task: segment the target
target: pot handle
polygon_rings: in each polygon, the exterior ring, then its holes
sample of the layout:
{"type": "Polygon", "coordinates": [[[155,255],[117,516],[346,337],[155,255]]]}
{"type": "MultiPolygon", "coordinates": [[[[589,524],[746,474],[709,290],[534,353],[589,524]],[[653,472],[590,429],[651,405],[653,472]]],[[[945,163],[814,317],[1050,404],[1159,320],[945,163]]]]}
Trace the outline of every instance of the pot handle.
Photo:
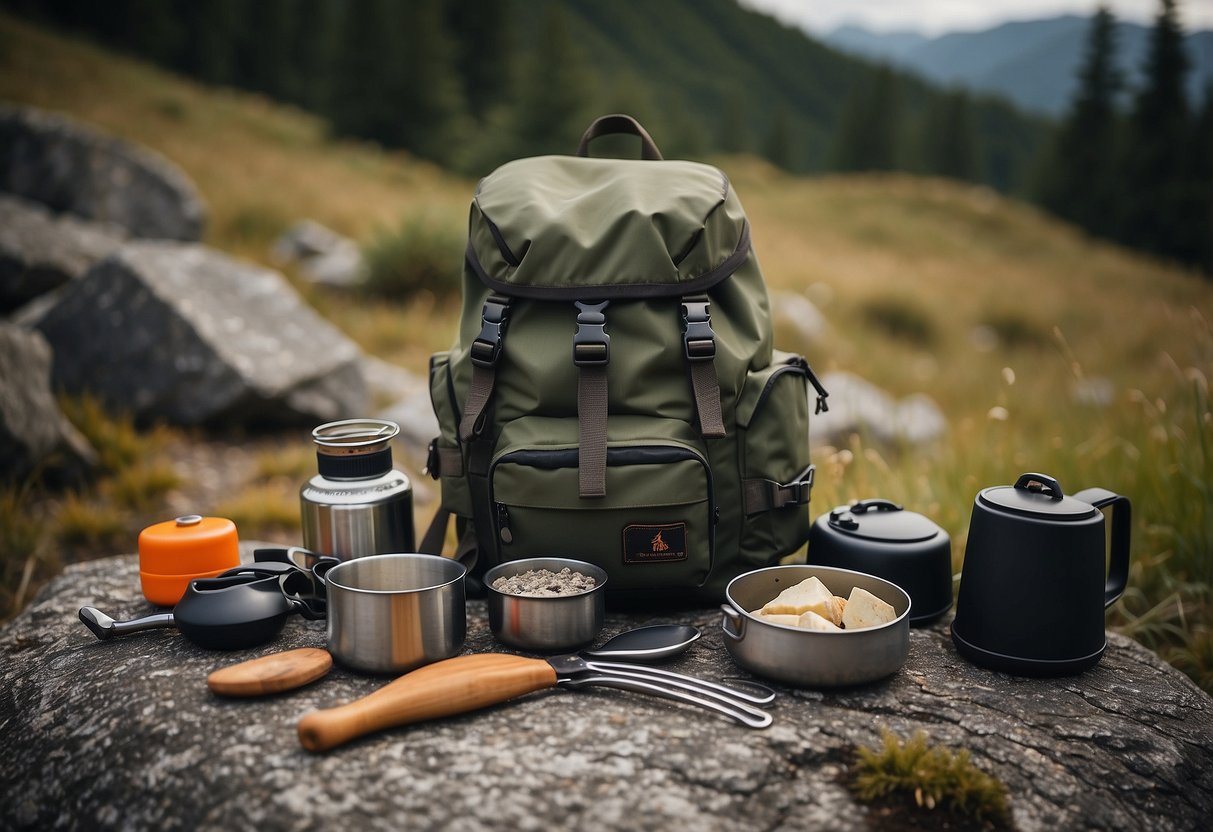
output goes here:
{"type": "Polygon", "coordinates": [[[721,609],[724,616],[722,620],[722,630],[726,638],[736,642],[740,642],[744,639],[745,623],[745,619],[730,605],[726,604],[722,604],[721,609]]]}
{"type": "Polygon", "coordinates": [[[1105,587],[1105,609],[1121,597],[1126,588],[1130,561],[1131,505],[1129,499],[1102,488],[1088,488],[1073,495],[1076,499],[1089,503],[1098,509],[1111,505],[1111,537],[1109,573],[1105,587]]]}

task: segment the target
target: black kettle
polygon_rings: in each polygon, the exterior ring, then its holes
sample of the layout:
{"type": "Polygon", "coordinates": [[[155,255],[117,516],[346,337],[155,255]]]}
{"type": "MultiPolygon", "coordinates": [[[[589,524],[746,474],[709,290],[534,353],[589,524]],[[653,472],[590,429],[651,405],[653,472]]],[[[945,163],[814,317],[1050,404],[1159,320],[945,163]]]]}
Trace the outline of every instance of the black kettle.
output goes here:
{"type": "Polygon", "coordinates": [[[1042,474],[1024,473],[1013,486],[986,487],[975,499],[951,636],[959,652],[974,663],[1013,674],[1040,676],[1075,674],[1096,664],[1105,650],[1104,610],[1122,596],[1127,582],[1130,553],[1131,504],[1127,498],[1097,487],[1067,497],[1056,479],[1042,474]],[[1110,562],[1105,576],[1105,519],[1099,508],[1111,506],[1110,562]]]}

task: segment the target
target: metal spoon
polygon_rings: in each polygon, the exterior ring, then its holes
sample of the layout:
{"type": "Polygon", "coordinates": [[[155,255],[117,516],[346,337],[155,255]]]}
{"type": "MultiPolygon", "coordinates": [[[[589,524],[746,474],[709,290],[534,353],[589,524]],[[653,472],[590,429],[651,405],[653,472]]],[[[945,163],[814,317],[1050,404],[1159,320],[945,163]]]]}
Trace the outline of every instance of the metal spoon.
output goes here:
{"type": "Polygon", "coordinates": [[[610,660],[621,659],[637,662],[654,662],[673,657],[686,651],[701,635],[698,629],[690,625],[680,624],[667,624],[642,627],[623,632],[613,637],[596,649],[580,651],[585,658],[610,660]]]}

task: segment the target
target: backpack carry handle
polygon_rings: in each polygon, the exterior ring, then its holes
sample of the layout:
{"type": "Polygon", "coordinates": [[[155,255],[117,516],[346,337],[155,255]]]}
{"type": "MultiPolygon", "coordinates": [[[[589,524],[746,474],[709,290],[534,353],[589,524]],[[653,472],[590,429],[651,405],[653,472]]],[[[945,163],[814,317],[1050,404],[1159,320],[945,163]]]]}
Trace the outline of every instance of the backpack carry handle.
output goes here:
{"type": "Polygon", "coordinates": [[[662,161],[663,156],[650,135],[637,120],[627,114],[609,114],[597,118],[587,129],[580,140],[576,153],[579,157],[589,157],[589,143],[597,137],[613,134],[631,134],[639,137],[641,142],[641,158],[650,161],[662,161]]]}

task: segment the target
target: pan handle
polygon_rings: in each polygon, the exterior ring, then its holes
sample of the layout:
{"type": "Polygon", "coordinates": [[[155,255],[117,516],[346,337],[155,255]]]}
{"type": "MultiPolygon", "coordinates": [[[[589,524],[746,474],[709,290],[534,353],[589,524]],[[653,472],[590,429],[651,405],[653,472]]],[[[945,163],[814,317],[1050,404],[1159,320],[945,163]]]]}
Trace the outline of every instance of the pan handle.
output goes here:
{"type": "Polygon", "coordinates": [[[745,625],[745,619],[730,604],[722,604],[721,609],[724,616],[722,620],[722,629],[725,637],[734,642],[739,642],[744,639],[745,625]]]}
{"type": "Polygon", "coordinates": [[[367,696],[343,706],[308,713],[298,723],[298,734],[301,744],[310,751],[325,751],[363,735],[391,727],[469,712],[532,692],[556,686],[556,671],[547,661],[505,654],[476,654],[456,657],[432,664],[406,674],[367,696]]]}

